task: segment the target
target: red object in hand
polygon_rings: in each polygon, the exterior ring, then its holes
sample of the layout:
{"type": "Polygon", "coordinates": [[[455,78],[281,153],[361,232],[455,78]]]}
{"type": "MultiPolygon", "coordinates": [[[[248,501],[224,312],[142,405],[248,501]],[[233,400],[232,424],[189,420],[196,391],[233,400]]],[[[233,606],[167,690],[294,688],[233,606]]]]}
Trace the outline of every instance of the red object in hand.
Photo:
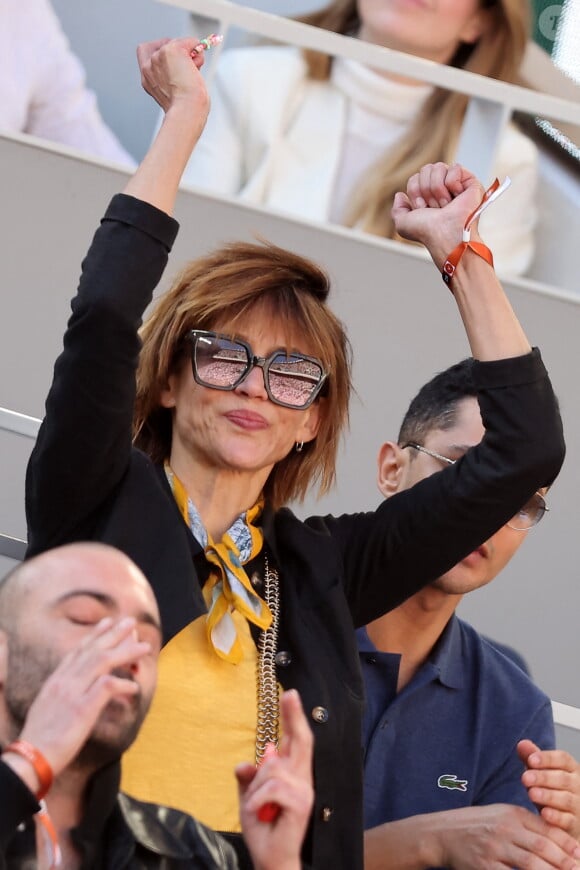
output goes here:
{"type": "Polygon", "coordinates": [[[257,816],[259,821],[266,823],[272,823],[278,818],[281,812],[281,806],[275,802],[266,802],[258,811],[257,816]]]}
{"type": "MultiPolygon", "coordinates": [[[[259,821],[266,823],[272,823],[278,818],[281,812],[281,808],[279,804],[275,802],[267,802],[259,808],[257,815],[259,821]]],[[[268,743],[265,749],[263,758],[263,762],[269,757],[277,754],[277,749],[275,743],[268,743]]]]}

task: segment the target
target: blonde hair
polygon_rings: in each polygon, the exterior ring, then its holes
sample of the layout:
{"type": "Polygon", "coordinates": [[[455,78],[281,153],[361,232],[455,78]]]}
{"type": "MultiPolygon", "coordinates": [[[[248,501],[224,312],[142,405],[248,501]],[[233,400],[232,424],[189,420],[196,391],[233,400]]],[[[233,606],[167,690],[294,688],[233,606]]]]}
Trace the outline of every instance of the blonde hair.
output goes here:
{"type": "MultiPolygon", "coordinates": [[[[395,193],[406,188],[407,181],[423,164],[441,161],[448,163],[453,161],[461,126],[468,102],[467,96],[435,87],[408,132],[400,143],[372,166],[357,184],[350,212],[345,223],[358,226],[371,233],[392,238],[396,236],[391,215],[391,208],[395,193]]],[[[449,65],[508,82],[516,82],[530,31],[530,10],[527,0],[494,0],[483,4],[489,17],[488,25],[479,40],[473,45],[462,44],[449,65]]],[[[354,34],[360,26],[356,0],[336,0],[327,7],[298,20],[342,34],[354,34]]],[[[330,74],[332,58],[319,52],[304,50],[309,77],[318,80],[327,80],[330,74]]]]}
{"type": "Polygon", "coordinates": [[[134,443],[156,462],[163,462],[170,454],[172,430],[172,413],[159,403],[170,374],[177,372],[189,357],[185,337],[190,329],[213,329],[218,323],[228,329],[257,308],[262,308],[286,330],[288,339],[298,335],[306,341],[308,353],[319,358],[329,374],[320,399],[320,423],[317,436],[298,453],[293,450],[273,467],[265,488],[265,496],[275,509],[294,499],[302,500],[311,484],[317,481],[320,494],[327,492],[334,482],[337,452],[341,435],[347,423],[351,384],[351,351],[344,327],[326,304],[330,281],[325,272],[313,262],[270,243],[256,244],[239,242],[227,245],[187,265],[166,294],[162,297],[141,331],[142,347],[137,374],[137,389],[134,416],[134,443]]]}

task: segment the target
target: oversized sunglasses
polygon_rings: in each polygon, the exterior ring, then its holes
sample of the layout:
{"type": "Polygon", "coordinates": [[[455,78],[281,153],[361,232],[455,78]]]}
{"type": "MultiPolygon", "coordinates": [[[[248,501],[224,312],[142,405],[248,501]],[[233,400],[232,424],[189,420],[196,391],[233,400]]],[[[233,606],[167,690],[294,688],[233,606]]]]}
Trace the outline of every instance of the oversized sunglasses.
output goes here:
{"type": "MultiPolygon", "coordinates": [[[[512,518],[506,524],[515,531],[527,531],[539,523],[548,509],[544,498],[541,493],[535,492],[512,518]]],[[[409,442],[403,445],[403,449],[407,448],[411,448],[427,455],[449,465],[453,465],[458,461],[445,456],[422,446],[415,442],[409,442]]]]}
{"type": "Polygon", "coordinates": [[[287,352],[280,348],[267,357],[256,356],[248,343],[239,339],[233,340],[226,335],[204,330],[190,330],[186,336],[190,347],[193,375],[197,383],[208,388],[230,391],[239,386],[254,367],[259,366],[263,372],[265,389],[270,400],[280,406],[296,409],[304,409],[310,406],[320,392],[327,377],[327,373],[318,359],[300,354],[287,352]]]}

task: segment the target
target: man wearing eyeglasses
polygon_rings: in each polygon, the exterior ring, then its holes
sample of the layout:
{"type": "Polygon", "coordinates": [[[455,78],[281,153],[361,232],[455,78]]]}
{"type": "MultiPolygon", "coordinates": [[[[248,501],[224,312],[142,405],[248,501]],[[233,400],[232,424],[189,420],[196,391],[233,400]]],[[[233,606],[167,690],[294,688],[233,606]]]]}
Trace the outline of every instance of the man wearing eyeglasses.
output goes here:
{"type": "MultiPolygon", "coordinates": [[[[543,491],[534,494],[509,522],[455,567],[395,609],[356,632],[367,695],[363,735],[365,754],[364,812],[365,816],[365,870],[421,870],[433,867],[468,868],[522,867],[549,868],[577,867],[567,848],[567,834],[580,837],[580,765],[567,753],[553,750],[555,737],[550,701],[515,663],[454,614],[463,595],[490,582],[503,569],[547,510],[543,491]],[[533,802],[545,806],[541,817],[536,813],[533,802]]],[[[420,390],[407,411],[397,441],[383,444],[378,455],[378,486],[386,499],[455,463],[484,437],[484,430],[471,375],[472,360],[465,360],[436,376],[420,390]]]]}

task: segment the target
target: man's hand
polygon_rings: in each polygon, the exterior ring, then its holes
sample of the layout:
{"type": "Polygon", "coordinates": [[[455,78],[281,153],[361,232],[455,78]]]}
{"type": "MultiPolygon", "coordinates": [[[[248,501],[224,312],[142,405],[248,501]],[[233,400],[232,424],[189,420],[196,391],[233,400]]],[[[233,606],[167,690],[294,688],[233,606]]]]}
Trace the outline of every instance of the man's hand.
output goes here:
{"type": "Polygon", "coordinates": [[[579,866],[580,852],[577,841],[559,828],[551,826],[533,812],[520,807],[504,804],[476,806],[415,816],[385,824],[365,832],[365,870],[424,870],[433,866],[451,868],[455,870],[510,870],[514,868],[529,868],[533,870],[572,870],[579,866]]]}
{"type": "Polygon", "coordinates": [[[527,768],[522,777],[522,782],[527,789],[531,801],[539,807],[542,816],[549,824],[559,827],[580,841],[580,765],[573,756],[563,750],[549,750],[543,751],[530,740],[521,740],[517,747],[518,754],[527,768]]]}
{"type": "Polygon", "coordinates": [[[558,828],[549,826],[543,819],[526,809],[512,805],[497,804],[488,806],[464,808],[456,811],[458,824],[445,831],[442,836],[443,851],[441,865],[460,870],[504,870],[508,868],[533,868],[537,870],[548,870],[554,868],[569,870],[578,866],[575,859],[580,859],[580,853],[576,841],[558,828]]]}
{"type": "MultiPolygon", "coordinates": [[[[400,192],[395,195],[392,214],[397,232],[404,238],[421,243],[428,249],[436,265],[440,270],[447,255],[461,242],[464,223],[468,217],[479,205],[485,191],[475,176],[457,163],[451,166],[441,162],[426,165],[408,180],[406,192],[400,192]]],[[[473,224],[472,240],[479,240],[473,224]]]]}
{"type": "Polygon", "coordinates": [[[313,736],[303,711],[298,693],[294,689],[282,694],[280,705],[283,737],[277,754],[268,755],[258,769],[253,764],[241,764],[236,769],[239,790],[242,830],[256,870],[297,870],[301,866],[300,853],[314,798],[312,775],[313,736]],[[278,816],[271,822],[260,822],[258,814],[261,807],[268,803],[275,803],[281,808],[278,816]]]}
{"type": "MultiPolygon", "coordinates": [[[[66,655],[45,682],[30,708],[19,738],[28,742],[40,751],[50,765],[56,778],[76,756],[88,738],[104,708],[112,700],[131,700],[139,691],[139,684],[130,678],[114,675],[114,671],[127,671],[151,650],[150,644],[136,640],[135,619],[127,618],[114,622],[107,617],[75,648],[66,655]]],[[[22,770],[21,759],[13,759],[9,752],[2,756],[20,774],[22,770]]],[[[29,776],[24,777],[29,788],[32,784],[29,776]]]]}

